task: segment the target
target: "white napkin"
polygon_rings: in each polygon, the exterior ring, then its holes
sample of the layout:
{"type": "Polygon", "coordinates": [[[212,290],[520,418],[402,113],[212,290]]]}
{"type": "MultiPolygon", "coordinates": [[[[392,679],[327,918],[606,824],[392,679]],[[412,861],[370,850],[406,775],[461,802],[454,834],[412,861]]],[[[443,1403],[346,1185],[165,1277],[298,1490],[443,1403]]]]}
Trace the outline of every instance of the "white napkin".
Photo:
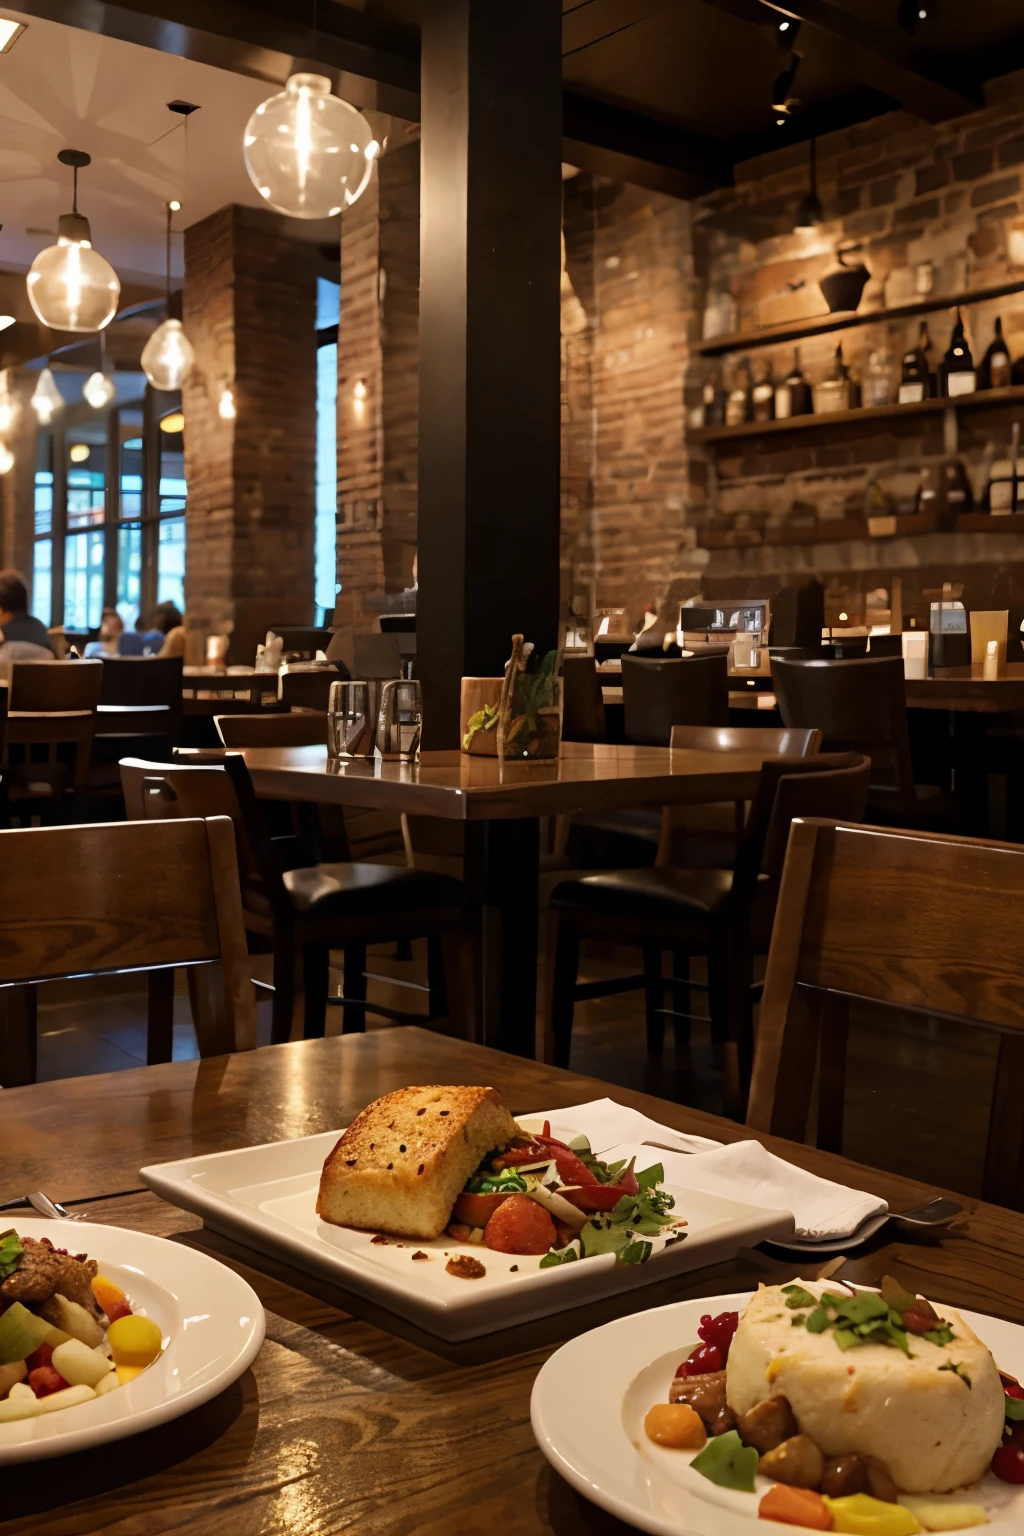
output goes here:
{"type": "Polygon", "coordinates": [[[657,1122],[634,1109],[605,1098],[585,1104],[557,1110],[532,1112],[518,1119],[532,1121],[550,1120],[587,1136],[593,1151],[598,1156],[623,1142],[650,1142],[679,1152],[694,1153],[720,1147],[721,1143],[693,1134],[682,1133],[657,1122]]]}
{"type": "Polygon", "coordinates": [[[851,1236],[867,1218],[888,1212],[887,1202],[877,1197],[816,1176],[770,1153],[757,1141],[745,1140],[704,1152],[686,1162],[686,1185],[698,1191],[730,1197],[757,1206],[792,1211],[795,1221],[795,1237],[807,1241],[841,1239],[851,1236]]]}

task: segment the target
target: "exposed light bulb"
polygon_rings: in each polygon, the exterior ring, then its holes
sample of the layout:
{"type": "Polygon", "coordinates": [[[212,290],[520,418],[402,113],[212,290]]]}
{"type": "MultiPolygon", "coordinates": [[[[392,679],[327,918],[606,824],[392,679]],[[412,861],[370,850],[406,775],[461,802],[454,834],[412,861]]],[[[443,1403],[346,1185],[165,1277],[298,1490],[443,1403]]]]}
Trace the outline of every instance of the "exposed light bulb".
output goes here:
{"type": "Polygon", "coordinates": [[[232,420],[236,418],[236,407],[232,388],[227,387],[222,390],[218,404],[218,414],[222,420],[232,420]]]}
{"type": "Polygon", "coordinates": [[[355,383],[353,387],[353,395],[356,400],[366,400],[368,392],[365,379],[360,378],[355,383]]]}
{"type": "Polygon", "coordinates": [[[183,329],[181,321],[176,319],[166,319],[151,335],[141,355],[141,366],[147,378],[154,388],[165,391],[173,391],[179,389],[193,366],[195,359],[194,351],[183,329]]]}
{"type": "Polygon", "coordinates": [[[99,411],[112,403],[116,395],[116,387],[114,382],[110,377],[100,370],[96,370],[88,378],[83,388],[83,397],[92,408],[99,411]]]}
{"type": "Polygon", "coordinates": [[[332,95],[328,77],[299,72],[288,79],[285,89],[262,103],[249,118],[243,138],[245,165],[254,185],[269,207],[294,218],[317,219],[336,215],[356,201],[366,187],[379,147],[365,118],[356,108],[332,95]]]}
{"type": "Polygon", "coordinates": [[[91,451],[89,445],[85,443],[77,443],[71,445],[69,451],[69,456],[71,463],[80,464],[87,462],[90,456],[91,451]]]}
{"type": "Polygon", "coordinates": [[[172,200],[168,203],[168,207],[171,212],[177,212],[181,210],[181,203],[177,200],[172,200]]]}
{"type": "Polygon", "coordinates": [[[7,314],[0,314],[0,332],[16,324],[16,320],[15,316],[7,314]]]}
{"type": "Polygon", "coordinates": [[[102,329],[113,318],[120,292],[120,284],[114,269],[92,246],[89,220],[77,212],[77,172],[90,163],[90,157],[82,152],[66,149],[57,156],[62,164],[73,166],[75,173],[75,204],[73,212],[59,216],[57,244],[40,251],[33,262],[26,279],[28,296],[36,316],[45,327],[73,333],[91,333],[102,329]]]}
{"type": "Polygon", "coordinates": [[[50,368],[46,367],[41,372],[30,402],[41,425],[49,425],[57,411],[63,407],[64,401],[50,368]]]}
{"type": "Polygon", "coordinates": [[[0,441],[0,476],[5,475],[13,468],[15,462],[14,455],[4,442],[0,441]]]}
{"type": "Polygon", "coordinates": [[[180,411],[172,411],[159,420],[159,428],[163,433],[172,435],[182,432],[184,428],[184,414],[180,411]]]}

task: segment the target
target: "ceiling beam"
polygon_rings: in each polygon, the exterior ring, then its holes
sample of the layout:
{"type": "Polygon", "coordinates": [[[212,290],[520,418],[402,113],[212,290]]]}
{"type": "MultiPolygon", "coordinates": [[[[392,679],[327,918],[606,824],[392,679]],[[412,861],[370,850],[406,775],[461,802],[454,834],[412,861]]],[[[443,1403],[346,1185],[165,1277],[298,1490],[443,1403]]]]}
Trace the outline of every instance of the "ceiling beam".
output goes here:
{"type": "Polygon", "coordinates": [[[320,6],[316,39],[307,25],[294,19],[296,8],[285,0],[276,0],[277,12],[267,6],[257,9],[229,0],[81,0],[18,0],[21,12],[154,49],[280,85],[298,64],[308,65],[312,58],[335,72],[338,93],[356,106],[416,121],[419,115],[419,50],[416,36],[382,28],[360,12],[335,4],[320,6]]]}
{"type": "Polygon", "coordinates": [[[647,116],[567,90],[563,94],[564,159],[585,170],[629,181],[682,198],[692,198],[733,182],[732,155],[729,148],[703,136],[647,116]]]}
{"type": "MultiPolygon", "coordinates": [[[[841,63],[862,83],[897,100],[905,109],[930,122],[940,122],[973,111],[985,104],[981,87],[958,71],[955,82],[944,61],[914,43],[899,30],[879,27],[828,0],[761,0],[766,9],[805,23],[842,45],[841,63]]],[[[720,0],[709,0],[717,6],[720,0]]]]}
{"type": "Polygon", "coordinates": [[[673,4],[676,0],[584,0],[583,4],[578,5],[563,14],[562,29],[562,55],[564,59],[631,27],[673,4]]]}

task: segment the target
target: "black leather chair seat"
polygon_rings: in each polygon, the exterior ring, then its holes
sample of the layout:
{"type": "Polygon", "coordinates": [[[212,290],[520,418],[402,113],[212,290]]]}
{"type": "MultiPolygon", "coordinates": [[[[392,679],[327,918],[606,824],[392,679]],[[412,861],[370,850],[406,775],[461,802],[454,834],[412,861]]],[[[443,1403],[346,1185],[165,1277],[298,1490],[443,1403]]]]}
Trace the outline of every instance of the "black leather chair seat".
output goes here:
{"type": "Polygon", "coordinates": [[[463,905],[464,895],[462,883],[451,877],[406,867],[363,862],[320,864],[286,871],[281,878],[297,913],[320,917],[385,915],[392,908],[404,911],[456,909],[463,905]]]}
{"type": "Polygon", "coordinates": [[[731,869],[691,869],[672,867],[614,870],[560,883],[551,896],[551,907],[625,916],[631,915],[686,918],[706,921],[722,908],[731,891],[734,877],[731,869]]]}

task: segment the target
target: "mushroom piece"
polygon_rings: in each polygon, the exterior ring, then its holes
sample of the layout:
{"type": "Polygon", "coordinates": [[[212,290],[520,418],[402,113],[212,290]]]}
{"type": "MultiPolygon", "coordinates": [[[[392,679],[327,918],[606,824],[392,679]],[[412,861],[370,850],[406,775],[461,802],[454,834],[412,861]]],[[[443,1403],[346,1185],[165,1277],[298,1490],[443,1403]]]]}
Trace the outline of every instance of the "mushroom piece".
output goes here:
{"type": "Polygon", "coordinates": [[[761,1457],[759,1469],[764,1475],[789,1486],[815,1490],[819,1488],[824,1470],[824,1457],[815,1443],[807,1435],[797,1434],[761,1457]]]}
{"type": "Polygon", "coordinates": [[[709,1434],[716,1436],[735,1428],[735,1417],[726,1402],[726,1373],[725,1370],[691,1377],[676,1376],[670,1390],[670,1403],[686,1403],[697,1412],[709,1434]]]}
{"type": "Polygon", "coordinates": [[[869,1492],[868,1468],[863,1458],[854,1452],[826,1459],[821,1482],[821,1492],[829,1497],[837,1498],[869,1492]]]}
{"type": "Polygon", "coordinates": [[[798,1435],[799,1428],[788,1400],[782,1395],[765,1399],[748,1412],[737,1418],[736,1427],[745,1445],[753,1447],[762,1455],[775,1449],[787,1440],[798,1435]]]}

